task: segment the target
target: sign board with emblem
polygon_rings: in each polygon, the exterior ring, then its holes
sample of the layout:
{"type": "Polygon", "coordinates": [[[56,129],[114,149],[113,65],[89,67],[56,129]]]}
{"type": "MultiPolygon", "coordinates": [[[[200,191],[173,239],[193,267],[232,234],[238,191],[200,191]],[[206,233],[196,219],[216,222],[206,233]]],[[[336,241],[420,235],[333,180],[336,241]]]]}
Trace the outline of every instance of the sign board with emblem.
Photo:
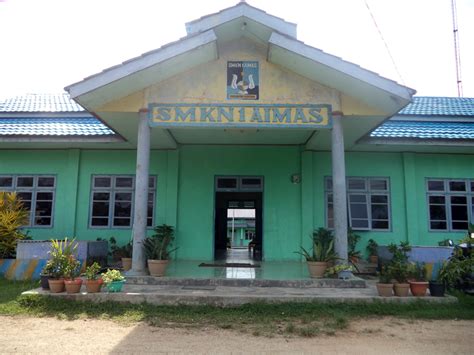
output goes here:
{"type": "Polygon", "coordinates": [[[259,100],[259,65],[258,61],[227,61],[227,100],[259,100]]]}

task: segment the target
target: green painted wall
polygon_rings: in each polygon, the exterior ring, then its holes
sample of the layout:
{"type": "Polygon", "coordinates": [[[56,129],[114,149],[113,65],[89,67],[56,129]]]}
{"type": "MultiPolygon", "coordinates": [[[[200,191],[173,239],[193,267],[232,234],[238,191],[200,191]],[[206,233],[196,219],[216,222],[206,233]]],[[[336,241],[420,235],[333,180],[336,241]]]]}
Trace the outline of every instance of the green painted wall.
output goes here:
{"type": "MultiPolygon", "coordinates": [[[[208,260],[213,259],[214,233],[214,179],[216,175],[256,175],[264,177],[263,209],[263,252],[266,260],[296,260],[300,257],[294,253],[302,245],[309,246],[309,236],[312,230],[325,225],[324,188],[324,177],[331,175],[331,152],[302,151],[299,146],[213,146],[187,145],[173,151],[151,151],[150,173],[157,176],[155,224],[166,223],[177,227],[177,258],[208,260]],[[294,174],[300,174],[302,179],[300,184],[293,184],[290,177],[294,174]]],[[[54,174],[57,178],[57,185],[54,209],[54,224],[52,228],[31,228],[30,233],[36,239],[60,238],[67,236],[93,240],[98,237],[107,238],[114,236],[123,244],[131,238],[131,228],[121,229],[92,229],[88,227],[89,219],[91,176],[95,174],[135,174],[135,150],[71,150],[0,150],[0,174],[54,174]]],[[[391,214],[392,230],[387,232],[357,232],[363,237],[358,248],[364,253],[368,238],[373,238],[381,245],[408,239],[412,245],[437,245],[438,241],[448,238],[459,239],[464,233],[429,232],[425,185],[426,178],[474,178],[473,155],[424,154],[408,153],[365,153],[347,152],[346,157],[347,176],[389,177],[391,190],[391,214]]]]}

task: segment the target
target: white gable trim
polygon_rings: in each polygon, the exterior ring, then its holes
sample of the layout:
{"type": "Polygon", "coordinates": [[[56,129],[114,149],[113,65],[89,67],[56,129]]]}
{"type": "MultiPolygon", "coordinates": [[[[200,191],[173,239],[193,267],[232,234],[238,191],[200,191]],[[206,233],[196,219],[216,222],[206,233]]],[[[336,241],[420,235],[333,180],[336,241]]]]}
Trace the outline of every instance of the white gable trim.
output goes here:
{"type": "Polygon", "coordinates": [[[338,57],[331,55],[313,47],[307,45],[302,42],[289,38],[278,33],[273,32],[269,40],[270,45],[274,45],[295,53],[309,59],[361,81],[392,94],[410,101],[412,96],[416,91],[399,84],[394,81],[384,78],[377,74],[352,63],[346,61],[338,57]]]}
{"type": "Polygon", "coordinates": [[[69,92],[71,98],[75,98],[89,92],[109,84],[139,71],[150,67],[192,50],[196,48],[216,41],[217,39],[215,32],[211,30],[194,36],[186,37],[180,40],[153,51],[144,54],[139,57],[129,60],[118,65],[105,70],[99,73],[84,79],[83,81],[73,84],[64,89],[69,92]]]}
{"type": "Polygon", "coordinates": [[[269,14],[264,11],[244,3],[240,3],[235,6],[225,9],[217,13],[209,15],[193,21],[186,23],[186,30],[189,35],[196,34],[211,29],[240,17],[245,17],[255,21],[284,34],[294,38],[297,38],[297,25],[286,21],[282,19],[269,14]]]}

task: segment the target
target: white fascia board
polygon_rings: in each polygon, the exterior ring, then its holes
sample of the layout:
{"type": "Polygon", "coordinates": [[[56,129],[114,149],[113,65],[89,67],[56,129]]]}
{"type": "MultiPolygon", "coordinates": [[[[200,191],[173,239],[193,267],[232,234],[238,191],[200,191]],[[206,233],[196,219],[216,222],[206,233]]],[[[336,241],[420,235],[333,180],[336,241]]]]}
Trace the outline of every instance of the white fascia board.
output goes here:
{"type": "Polygon", "coordinates": [[[411,101],[411,97],[417,91],[401,85],[389,79],[384,78],[377,74],[352,63],[346,61],[338,57],[331,55],[313,47],[307,45],[302,42],[289,38],[278,33],[273,32],[269,40],[270,44],[280,47],[314,61],[338,71],[363,82],[397,96],[406,100],[411,101]]]}
{"type": "Polygon", "coordinates": [[[251,6],[245,3],[241,3],[236,6],[226,9],[214,14],[186,23],[186,30],[189,36],[190,35],[209,30],[225,23],[241,17],[246,17],[264,25],[288,36],[295,38],[297,37],[297,25],[295,24],[269,14],[264,11],[251,6]]]}
{"type": "Polygon", "coordinates": [[[86,111],[82,111],[78,112],[76,111],[74,112],[10,112],[0,113],[0,118],[88,118],[95,117],[86,111]]]}
{"type": "Polygon", "coordinates": [[[119,136],[116,135],[107,137],[91,137],[69,136],[54,136],[56,135],[46,136],[28,136],[0,136],[0,142],[7,142],[30,143],[28,142],[35,143],[35,142],[48,143],[107,143],[124,142],[125,140],[119,136]]]}
{"type": "Polygon", "coordinates": [[[66,87],[65,90],[69,92],[71,98],[75,98],[130,75],[147,68],[160,63],[204,45],[208,44],[217,40],[215,32],[211,30],[194,36],[186,37],[176,42],[164,46],[156,50],[144,54],[139,57],[126,61],[119,65],[106,69],[102,72],[89,77],[79,82],[66,87]]]}

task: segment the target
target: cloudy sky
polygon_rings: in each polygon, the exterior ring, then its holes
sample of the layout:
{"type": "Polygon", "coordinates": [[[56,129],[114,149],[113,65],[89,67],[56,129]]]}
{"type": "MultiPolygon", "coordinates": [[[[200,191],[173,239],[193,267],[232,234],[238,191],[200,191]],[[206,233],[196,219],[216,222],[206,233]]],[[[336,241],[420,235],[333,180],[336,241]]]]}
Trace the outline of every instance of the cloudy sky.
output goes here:
{"type": "MultiPolygon", "coordinates": [[[[186,35],[184,23],[236,4],[239,0],[127,0],[0,0],[0,97],[32,92],[60,92],[66,86],[109,67],[175,40],[186,35]]],[[[457,96],[451,5],[450,0],[250,0],[248,3],[269,13],[298,24],[298,38],[306,43],[418,90],[417,95],[457,96]],[[394,65],[372,19],[366,4],[368,4],[394,60],[394,65]]],[[[457,0],[463,86],[465,97],[474,97],[474,0],[457,0]]]]}

